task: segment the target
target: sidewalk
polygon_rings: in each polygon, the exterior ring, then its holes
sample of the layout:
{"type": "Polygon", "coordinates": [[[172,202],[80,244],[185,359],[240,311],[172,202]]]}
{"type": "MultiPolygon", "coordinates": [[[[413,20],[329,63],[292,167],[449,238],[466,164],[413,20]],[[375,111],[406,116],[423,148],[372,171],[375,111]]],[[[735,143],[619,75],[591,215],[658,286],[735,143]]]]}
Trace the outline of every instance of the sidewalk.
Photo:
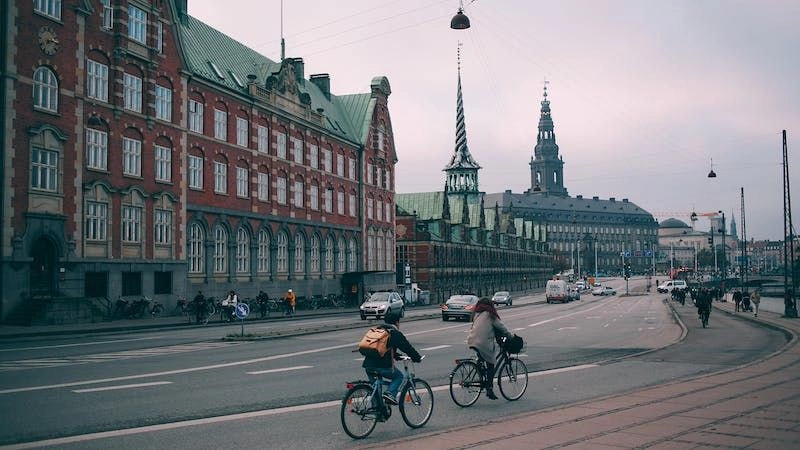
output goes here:
{"type": "MultiPolygon", "coordinates": [[[[800,449],[800,346],[798,342],[800,319],[788,319],[774,313],[761,311],[757,319],[750,313],[735,313],[743,317],[787,330],[793,337],[781,351],[753,363],[713,374],[588,401],[515,416],[498,418],[487,423],[470,425],[384,443],[377,446],[383,449],[545,449],[708,449],[712,448],[785,449],[800,449]]],[[[733,313],[733,303],[714,303],[717,312],[733,313]]]]}

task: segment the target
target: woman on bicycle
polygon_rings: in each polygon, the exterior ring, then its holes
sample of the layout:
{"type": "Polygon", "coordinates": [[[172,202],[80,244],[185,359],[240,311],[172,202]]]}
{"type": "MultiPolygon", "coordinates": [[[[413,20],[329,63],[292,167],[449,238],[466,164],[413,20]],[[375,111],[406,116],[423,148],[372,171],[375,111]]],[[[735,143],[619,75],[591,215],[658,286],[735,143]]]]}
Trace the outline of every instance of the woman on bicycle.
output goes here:
{"type": "Polygon", "coordinates": [[[485,297],[479,300],[474,309],[472,326],[467,339],[467,343],[469,347],[476,350],[481,358],[486,362],[487,371],[485,379],[486,384],[485,388],[487,397],[493,400],[498,398],[493,391],[493,380],[497,353],[496,342],[502,337],[511,338],[513,335],[502,322],[492,301],[485,297]]]}
{"type": "Polygon", "coordinates": [[[383,357],[375,356],[366,356],[362,365],[369,376],[372,371],[378,371],[381,376],[392,380],[383,395],[385,402],[392,405],[398,405],[397,394],[399,389],[403,382],[403,372],[394,366],[392,358],[396,356],[395,351],[399,350],[409,356],[415,362],[421,362],[421,356],[417,351],[409,342],[405,336],[399,329],[400,314],[389,310],[384,317],[384,324],[379,326],[389,331],[389,337],[387,345],[388,350],[383,357]]]}

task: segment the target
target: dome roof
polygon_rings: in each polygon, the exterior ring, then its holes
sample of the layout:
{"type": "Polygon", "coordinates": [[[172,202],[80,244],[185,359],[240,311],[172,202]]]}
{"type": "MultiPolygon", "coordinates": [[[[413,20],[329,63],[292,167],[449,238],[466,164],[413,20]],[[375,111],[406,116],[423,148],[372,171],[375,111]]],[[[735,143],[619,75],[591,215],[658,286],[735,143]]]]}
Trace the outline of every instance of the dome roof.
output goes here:
{"type": "Polygon", "coordinates": [[[659,224],[659,228],[691,228],[686,223],[678,219],[670,218],[663,221],[659,224]]]}

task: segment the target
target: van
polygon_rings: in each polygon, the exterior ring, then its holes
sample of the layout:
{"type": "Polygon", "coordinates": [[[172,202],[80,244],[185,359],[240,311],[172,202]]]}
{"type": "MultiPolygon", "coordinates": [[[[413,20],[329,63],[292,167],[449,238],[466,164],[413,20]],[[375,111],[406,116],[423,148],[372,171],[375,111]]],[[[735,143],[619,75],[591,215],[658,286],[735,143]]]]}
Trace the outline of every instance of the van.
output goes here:
{"type": "Polygon", "coordinates": [[[671,293],[675,289],[679,289],[684,290],[688,288],[687,283],[683,280],[668,280],[663,283],[657,287],[657,292],[662,293],[671,293]]]}
{"type": "Polygon", "coordinates": [[[570,301],[568,286],[566,280],[549,280],[546,284],[545,294],[547,303],[558,302],[566,303],[570,301]]]}

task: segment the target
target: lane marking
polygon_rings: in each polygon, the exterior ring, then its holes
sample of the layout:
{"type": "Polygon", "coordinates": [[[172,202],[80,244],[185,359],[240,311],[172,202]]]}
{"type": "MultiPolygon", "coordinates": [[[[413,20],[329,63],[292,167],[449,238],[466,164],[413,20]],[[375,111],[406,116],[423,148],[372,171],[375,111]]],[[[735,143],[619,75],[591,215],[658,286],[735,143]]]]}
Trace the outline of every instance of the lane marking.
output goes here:
{"type": "Polygon", "coordinates": [[[14,352],[36,350],[59,348],[64,348],[95,345],[112,344],[127,342],[131,342],[156,339],[160,338],[162,336],[153,336],[151,337],[136,338],[115,340],[91,342],[67,344],[31,347],[20,347],[4,349],[0,349],[0,352],[14,352]]]}
{"type": "Polygon", "coordinates": [[[437,345],[439,346],[435,346],[421,349],[423,351],[429,351],[436,350],[440,349],[447,348],[451,347],[451,345],[437,345]]]}
{"type": "Polygon", "coordinates": [[[575,315],[580,314],[584,314],[589,311],[602,307],[606,307],[606,303],[601,303],[586,310],[577,311],[567,314],[560,316],[558,316],[538,322],[528,325],[528,327],[534,327],[555,321],[559,320],[575,315]]]}
{"type": "Polygon", "coordinates": [[[314,367],[305,365],[303,366],[298,366],[273,369],[258,371],[254,371],[246,372],[247,374],[254,375],[283,372],[287,371],[300,370],[314,367]]]}
{"type": "Polygon", "coordinates": [[[577,327],[561,327],[556,330],[556,331],[569,330],[575,330],[579,328],[577,327]]]}
{"type": "Polygon", "coordinates": [[[169,381],[161,381],[159,382],[154,382],[133,384],[112,386],[74,390],[71,392],[78,393],[84,393],[106,391],[124,389],[136,388],[153,386],[169,384],[173,383],[169,381]]]}

